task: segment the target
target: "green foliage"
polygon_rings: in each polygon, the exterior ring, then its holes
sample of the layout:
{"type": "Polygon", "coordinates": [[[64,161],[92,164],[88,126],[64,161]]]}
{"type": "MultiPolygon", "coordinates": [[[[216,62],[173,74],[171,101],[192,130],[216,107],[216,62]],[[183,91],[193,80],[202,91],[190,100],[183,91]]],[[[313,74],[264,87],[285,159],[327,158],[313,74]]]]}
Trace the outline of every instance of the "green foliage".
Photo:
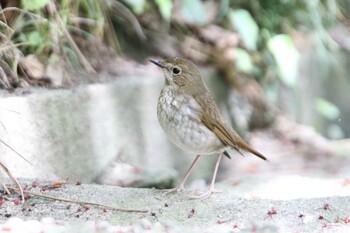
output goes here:
{"type": "Polygon", "coordinates": [[[205,21],[205,11],[203,7],[203,2],[202,4],[201,0],[182,0],[181,3],[181,10],[182,14],[187,21],[196,24],[203,24],[205,21]]]}
{"type": "Polygon", "coordinates": [[[155,0],[156,3],[163,18],[169,21],[171,16],[171,12],[173,7],[172,0],[155,0]]]}
{"type": "Polygon", "coordinates": [[[344,137],[344,133],[342,129],[337,125],[341,120],[341,113],[339,109],[336,105],[329,101],[325,99],[321,98],[316,98],[314,107],[318,114],[319,114],[329,121],[331,121],[331,123],[327,126],[325,130],[328,137],[332,139],[339,139],[344,137]]]}
{"type": "Polygon", "coordinates": [[[243,9],[238,9],[240,10],[231,10],[228,14],[229,20],[234,29],[239,33],[242,39],[248,50],[250,50],[254,51],[257,49],[257,45],[258,35],[259,29],[256,23],[248,11],[243,9]]]}
{"type": "Polygon", "coordinates": [[[344,138],[344,134],[343,130],[339,126],[335,124],[331,124],[327,129],[327,136],[332,139],[339,139],[344,138]]]}
{"type": "Polygon", "coordinates": [[[41,36],[39,31],[32,31],[34,32],[29,32],[27,35],[27,40],[29,43],[30,44],[37,47],[41,45],[43,42],[43,37],[41,36]]]}
{"type": "Polygon", "coordinates": [[[220,2],[220,6],[216,17],[216,21],[220,21],[220,20],[224,19],[224,16],[225,18],[227,14],[230,10],[230,5],[229,7],[230,1],[231,0],[221,0],[220,2]]]}
{"type": "Polygon", "coordinates": [[[44,6],[50,2],[50,0],[22,0],[21,3],[23,7],[24,10],[35,11],[42,9],[44,6]]]}
{"type": "Polygon", "coordinates": [[[133,11],[137,14],[140,14],[144,12],[146,4],[146,1],[144,0],[124,0],[125,2],[131,6],[133,11]]]}
{"type": "MultiPolygon", "coordinates": [[[[72,38],[69,32],[75,31],[75,35],[79,35],[87,39],[97,38],[101,41],[105,35],[105,30],[110,29],[103,10],[103,5],[106,1],[84,0],[71,1],[69,0],[54,1],[46,0],[36,0],[32,1],[22,0],[20,5],[24,8],[19,10],[19,14],[12,28],[15,32],[10,36],[13,42],[22,45],[21,49],[24,54],[35,54],[44,61],[54,53],[64,58],[68,58],[67,62],[73,62],[78,59],[69,59],[73,57],[79,57],[78,61],[82,63],[85,69],[92,70],[91,68],[72,38]],[[47,5],[50,10],[43,9],[47,5]],[[72,52],[77,54],[72,56],[72,52]]],[[[113,30],[108,30],[109,35],[113,35],[113,30]]],[[[79,65],[79,63],[73,63],[73,65],[79,65]]]]}
{"type": "Polygon", "coordinates": [[[285,34],[283,35],[277,35],[271,38],[268,42],[268,48],[275,60],[277,65],[279,77],[284,84],[290,87],[294,87],[296,83],[298,71],[299,54],[295,46],[291,37],[285,34]]]}
{"type": "Polygon", "coordinates": [[[236,61],[235,66],[237,70],[243,72],[247,73],[251,73],[252,72],[254,67],[252,62],[251,59],[250,55],[245,50],[241,49],[237,49],[236,52],[236,61]]]}
{"type": "Polygon", "coordinates": [[[330,102],[322,98],[319,98],[315,100],[315,107],[316,111],[324,117],[329,120],[336,120],[339,118],[340,114],[340,112],[337,106],[330,102]]]}

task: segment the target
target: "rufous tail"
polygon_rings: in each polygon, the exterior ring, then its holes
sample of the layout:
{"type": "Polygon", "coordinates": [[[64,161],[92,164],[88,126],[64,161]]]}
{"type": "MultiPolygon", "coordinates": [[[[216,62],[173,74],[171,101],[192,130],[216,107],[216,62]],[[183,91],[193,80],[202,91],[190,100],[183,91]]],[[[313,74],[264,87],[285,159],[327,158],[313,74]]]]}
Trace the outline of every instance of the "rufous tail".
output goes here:
{"type": "Polygon", "coordinates": [[[268,159],[262,154],[251,147],[246,143],[242,140],[237,143],[238,147],[246,151],[251,153],[264,160],[268,161],[268,159]]]}

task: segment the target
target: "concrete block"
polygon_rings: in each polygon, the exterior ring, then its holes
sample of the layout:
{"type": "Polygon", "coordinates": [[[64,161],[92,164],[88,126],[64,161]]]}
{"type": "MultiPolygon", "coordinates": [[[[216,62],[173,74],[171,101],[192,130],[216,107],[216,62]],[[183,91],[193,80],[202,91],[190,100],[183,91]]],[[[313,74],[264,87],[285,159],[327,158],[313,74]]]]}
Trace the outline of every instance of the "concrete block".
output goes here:
{"type": "MultiPolygon", "coordinates": [[[[27,163],[0,142],[0,160],[18,177],[29,178],[52,179],[64,178],[77,179],[86,182],[96,181],[108,168],[114,162],[129,164],[142,171],[156,171],[176,168],[181,174],[186,170],[195,155],[188,155],[172,144],[166,137],[159,125],[156,114],[156,107],[158,96],[164,82],[161,72],[154,75],[120,78],[110,83],[85,85],[70,89],[63,89],[49,90],[40,88],[30,89],[30,94],[17,93],[11,94],[6,91],[2,91],[0,101],[0,139],[26,158],[33,164],[27,163]]],[[[201,162],[199,166],[209,167],[214,158],[201,162]]],[[[207,178],[211,172],[211,168],[206,174],[201,174],[202,178],[207,178]]]]}

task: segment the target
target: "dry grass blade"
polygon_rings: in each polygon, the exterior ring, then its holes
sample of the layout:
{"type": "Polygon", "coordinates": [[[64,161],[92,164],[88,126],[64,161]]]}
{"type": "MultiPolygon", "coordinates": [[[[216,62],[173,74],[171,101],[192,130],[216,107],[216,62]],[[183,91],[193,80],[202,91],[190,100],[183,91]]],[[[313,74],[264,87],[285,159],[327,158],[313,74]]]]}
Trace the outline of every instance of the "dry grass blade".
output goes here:
{"type": "MultiPolygon", "coordinates": [[[[1,64],[0,65],[0,87],[5,87],[6,89],[10,88],[10,83],[8,79],[6,74],[1,66],[1,64]]],[[[0,62],[1,63],[1,60],[0,62]]]]}
{"type": "Polygon", "coordinates": [[[30,165],[34,165],[22,155],[15,150],[10,146],[2,140],[0,138],[0,142],[2,143],[11,150],[19,156],[24,160],[30,164],[30,165]]]}
{"type": "Polygon", "coordinates": [[[102,11],[105,18],[105,23],[104,27],[105,27],[104,37],[109,45],[113,45],[111,46],[116,49],[118,53],[121,53],[122,50],[116,33],[109,13],[108,12],[108,7],[105,2],[100,1],[100,6],[102,11]]]}
{"type": "Polygon", "coordinates": [[[109,7],[116,12],[116,14],[121,16],[123,17],[130,22],[134,29],[137,34],[141,40],[146,41],[147,39],[147,38],[144,33],[140,24],[134,14],[125,6],[120,2],[118,1],[113,0],[109,1],[109,7]]]}
{"type": "Polygon", "coordinates": [[[11,193],[6,184],[4,183],[2,183],[3,188],[5,192],[9,195],[11,195],[11,193]]]}
{"type": "Polygon", "coordinates": [[[14,33],[14,30],[5,23],[1,21],[0,20],[0,25],[4,27],[5,28],[7,29],[5,30],[11,31],[9,32],[14,33]]]}
{"type": "Polygon", "coordinates": [[[8,7],[6,8],[5,8],[1,10],[0,9],[0,14],[4,14],[5,12],[12,11],[17,11],[24,14],[29,14],[31,17],[42,20],[46,21],[48,20],[44,18],[29,11],[24,10],[16,7],[8,7]]]}
{"type": "Polygon", "coordinates": [[[24,203],[25,199],[24,201],[24,195],[23,190],[19,183],[19,182],[12,174],[6,166],[0,161],[0,165],[9,177],[13,183],[17,186],[16,191],[20,191],[19,192],[21,196],[22,203],[24,203]]]}
{"type": "Polygon", "coordinates": [[[96,73],[96,72],[82,53],[76,44],[65,26],[63,21],[61,17],[59,15],[57,11],[55,3],[52,1],[47,5],[48,7],[48,12],[55,17],[56,22],[61,26],[62,30],[65,35],[68,42],[72,48],[79,58],[80,61],[83,66],[88,72],[92,73],[96,73]]]}
{"type": "MultiPolygon", "coordinates": [[[[24,197],[23,190],[18,181],[12,174],[6,166],[0,161],[0,165],[12,181],[18,188],[19,191],[21,196],[22,203],[24,203],[24,197]]],[[[0,139],[1,144],[2,143],[11,150],[19,156],[24,160],[30,164],[33,165],[32,163],[23,156],[16,151],[10,146],[6,143],[0,139]]]]}
{"type": "MultiPolygon", "coordinates": [[[[64,198],[56,197],[44,194],[32,192],[25,190],[23,192],[29,195],[45,198],[60,201],[84,205],[91,205],[98,206],[115,210],[125,212],[148,213],[148,210],[143,210],[133,209],[123,208],[115,206],[98,203],[94,202],[86,201],[73,200],[64,198]]],[[[9,187],[8,188],[13,190],[17,190],[17,188],[13,188],[9,187]]]]}
{"type": "Polygon", "coordinates": [[[29,42],[20,42],[22,43],[11,44],[0,47],[0,53],[2,53],[2,52],[7,50],[10,49],[15,48],[13,47],[17,48],[21,46],[25,46],[33,44],[29,42]]]}

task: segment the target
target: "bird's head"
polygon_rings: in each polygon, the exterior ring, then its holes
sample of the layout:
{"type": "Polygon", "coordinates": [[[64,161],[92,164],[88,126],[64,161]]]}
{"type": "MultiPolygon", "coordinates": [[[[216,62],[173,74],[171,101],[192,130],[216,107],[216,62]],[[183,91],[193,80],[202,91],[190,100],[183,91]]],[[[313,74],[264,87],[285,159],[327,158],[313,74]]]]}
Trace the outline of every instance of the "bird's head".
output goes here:
{"type": "Polygon", "coordinates": [[[200,73],[199,69],[190,61],[182,58],[177,57],[175,58],[169,58],[162,61],[149,59],[152,63],[158,66],[163,69],[165,80],[165,85],[171,86],[173,89],[177,90],[182,93],[191,94],[196,94],[196,91],[201,91],[205,86],[200,73]]]}

